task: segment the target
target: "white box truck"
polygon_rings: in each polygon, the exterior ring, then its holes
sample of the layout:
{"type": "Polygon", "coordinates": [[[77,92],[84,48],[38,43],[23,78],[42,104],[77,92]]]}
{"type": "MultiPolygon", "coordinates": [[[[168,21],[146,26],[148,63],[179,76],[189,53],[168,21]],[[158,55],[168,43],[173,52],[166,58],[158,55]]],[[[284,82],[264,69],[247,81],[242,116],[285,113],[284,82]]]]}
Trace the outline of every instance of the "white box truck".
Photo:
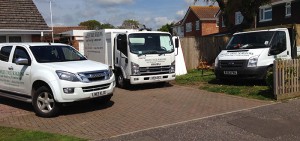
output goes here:
{"type": "Polygon", "coordinates": [[[126,87],[128,83],[129,84],[138,84],[160,82],[165,82],[170,81],[175,79],[175,61],[176,47],[178,47],[178,38],[173,43],[172,37],[169,33],[165,32],[151,31],[143,31],[127,29],[104,29],[102,30],[94,31],[85,33],[84,46],[84,51],[85,56],[89,59],[107,64],[112,67],[116,75],[117,85],[122,88],[126,87]]]}
{"type": "Polygon", "coordinates": [[[290,59],[297,58],[300,54],[299,31],[299,25],[295,25],[288,28],[275,28],[263,30],[252,31],[235,33],[229,42],[225,49],[220,52],[215,61],[215,74],[217,79],[230,79],[234,78],[243,79],[258,79],[263,80],[266,78],[267,72],[272,70],[274,59],[290,59]]]}

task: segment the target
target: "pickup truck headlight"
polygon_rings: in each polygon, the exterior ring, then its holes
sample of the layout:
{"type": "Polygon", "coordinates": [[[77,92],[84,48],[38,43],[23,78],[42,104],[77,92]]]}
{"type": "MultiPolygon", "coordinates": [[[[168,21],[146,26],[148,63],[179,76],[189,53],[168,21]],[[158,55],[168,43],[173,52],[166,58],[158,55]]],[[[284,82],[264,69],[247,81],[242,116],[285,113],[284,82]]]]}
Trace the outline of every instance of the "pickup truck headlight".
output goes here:
{"type": "Polygon", "coordinates": [[[140,75],[140,69],[138,64],[131,62],[131,65],[132,75],[140,75]]]}
{"type": "Polygon", "coordinates": [[[170,73],[175,73],[175,62],[174,60],[171,64],[170,71],[170,73]]]}
{"type": "Polygon", "coordinates": [[[250,58],[248,64],[247,68],[248,67],[257,67],[258,57],[260,56],[254,56],[250,58]]]}
{"type": "Polygon", "coordinates": [[[219,61],[218,56],[215,60],[215,65],[214,63],[216,69],[218,66],[219,61]]]}
{"type": "Polygon", "coordinates": [[[61,80],[72,81],[72,82],[76,82],[80,81],[77,76],[73,73],[68,72],[64,71],[57,70],[56,72],[58,76],[61,80]]]}

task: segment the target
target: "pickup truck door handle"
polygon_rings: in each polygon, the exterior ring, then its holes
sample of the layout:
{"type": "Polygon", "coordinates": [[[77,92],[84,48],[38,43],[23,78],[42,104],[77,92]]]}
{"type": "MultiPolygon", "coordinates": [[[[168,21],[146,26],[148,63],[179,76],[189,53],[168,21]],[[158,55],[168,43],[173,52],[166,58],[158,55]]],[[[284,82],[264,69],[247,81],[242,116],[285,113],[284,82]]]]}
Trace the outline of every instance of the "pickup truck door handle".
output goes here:
{"type": "Polygon", "coordinates": [[[13,70],[13,67],[10,67],[7,69],[12,70],[13,70]]]}

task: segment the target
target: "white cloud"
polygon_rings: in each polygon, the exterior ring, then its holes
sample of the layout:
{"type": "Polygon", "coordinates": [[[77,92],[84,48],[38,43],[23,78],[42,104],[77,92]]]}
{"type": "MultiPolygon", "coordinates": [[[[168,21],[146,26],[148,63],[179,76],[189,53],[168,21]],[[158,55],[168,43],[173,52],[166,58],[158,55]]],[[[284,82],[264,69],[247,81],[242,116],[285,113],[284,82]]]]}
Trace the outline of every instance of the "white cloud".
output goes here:
{"type": "Polygon", "coordinates": [[[194,3],[194,0],[185,0],[186,3],[190,5],[194,3]]]}
{"type": "Polygon", "coordinates": [[[166,17],[158,17],[154,18],[154,20],[157,28],[158,27],[162,27],[160,26],[164,25],[168,23],[170,23],[173,21],[171,20],[166,17]]]}
{"type": "Polygon", "coordinates": [[[131,4],[135,1],[131,0],[97,0],[96,2],[101,5],[106,6],[111,6],[125,4],[131,4]]]}
{"type": "Polygon", "coordinates": [[[186,13],[186,11],[184,10],[179,10],[181,11],[177,11],[176,13],[178,16],[183,17],[186,13]]]}

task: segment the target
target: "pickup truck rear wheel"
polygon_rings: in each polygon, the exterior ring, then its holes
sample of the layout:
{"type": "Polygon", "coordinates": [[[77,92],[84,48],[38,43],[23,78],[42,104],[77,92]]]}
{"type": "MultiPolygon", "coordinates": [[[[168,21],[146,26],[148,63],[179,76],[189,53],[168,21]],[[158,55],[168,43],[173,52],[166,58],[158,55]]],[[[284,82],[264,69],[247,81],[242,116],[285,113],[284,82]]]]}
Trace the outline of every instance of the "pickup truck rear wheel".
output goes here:
{"type": "Polygon", "coordinates": [[[45,86],[41,86],[43,87],[38,88],[34,94],[32,103],[35,111],[38,116],[45,117],[53,117],[58,115],[59,111],[60,108],[59,103],[56,102],[53,95],[52,91],[47,87],[45,86]]]}

